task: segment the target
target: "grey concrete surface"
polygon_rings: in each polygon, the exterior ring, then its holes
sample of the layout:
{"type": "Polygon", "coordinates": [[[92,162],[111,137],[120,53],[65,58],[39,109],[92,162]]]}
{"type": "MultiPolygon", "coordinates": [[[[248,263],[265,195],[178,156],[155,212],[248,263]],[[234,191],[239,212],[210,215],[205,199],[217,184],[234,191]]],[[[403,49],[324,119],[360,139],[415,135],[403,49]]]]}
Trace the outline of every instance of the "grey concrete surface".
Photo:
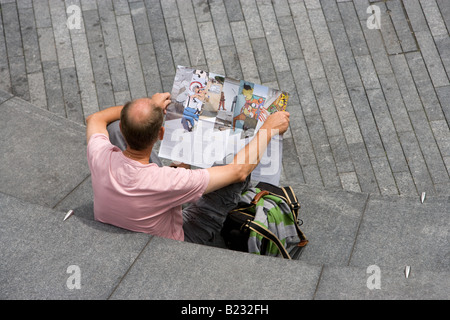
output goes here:
{"type": "Polygon", "coordinates": [[[70,123],[64,118],[60,118],[44,110],[40,110],[26,102],[16,97],[5,101],[0,104],[0,110],[2,114],[0,121],[2,159],[0,169],[2,180],[0,191],[53,208],[57,203],[62,198],[82,181],[90,175],[86,160],[86,151],[85,130],[80,125],[70,123]]]}
{"type": "Polygon", "coordinates": [[[381,268],[380,276],[379,289],[368,289],[367,282],[371,283],[370,276],[373,274],[366,268],[325,266],[322,275],[321,280],[315,295],[315,300],[425,300],[448,300],[448,287],[450,284],[448,278],[448,273],[433,272],[428,270],[412,268],[408,278],[405,277],[404,268],[381,268]]]}
{"type": "Polygon", "coordinates": [[[321,266],[301,263],[294,263],[290,261],[276,258],[261,257],[238,252],[186,243],[178,243],[167,239],[155,238],[149,244],[120,285],[111,297],[113,299],[169,299],[173,300],[184,299],[200,300],[204,299],[247,300],[288,300],[311,299],[314,294],[321,270],[321,266]]]}
{"type": "Polygon", "coordinates": [[[450,271],[450,253],[448,249],[450,224],[450,197],[427,199],[425,203],[408,198],[391,198],[371,196],[366,208],[357,239],[349,265],[375,264],[381,267],[386,266],[392,267],[400,265],[413,265],[417,268],[436,271],[450,271]]]}
{"type": "Polygon", "coordinates": [[[2,245],[0,275],[1,282],[0,299],[7,299],[107,299],[141,251],[148,243],[150,236],[131,232],[92,221],[93,217],[86,219],[75,216],[63,222],[65,213],[34,204],[0,193],[0,200],[2,205],[0,210],[1,230],[0,236],[2,245]],[[81,289],[70,290],[70,277],[73,273],[69,266],[78,266],[81,274],[81,289]]]}

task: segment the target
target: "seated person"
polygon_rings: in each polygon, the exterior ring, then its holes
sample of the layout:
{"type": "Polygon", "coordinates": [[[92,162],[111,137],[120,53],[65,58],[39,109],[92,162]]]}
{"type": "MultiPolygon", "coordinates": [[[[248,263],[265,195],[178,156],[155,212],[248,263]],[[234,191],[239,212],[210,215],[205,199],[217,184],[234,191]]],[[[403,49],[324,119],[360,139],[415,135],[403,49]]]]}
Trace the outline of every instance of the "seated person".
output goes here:
{"type": "Polygon", "coordinates": [[[87,155],[91,176],[94,195],[94,215],[96,220],[130,230],[178,240],[205,244],[210,243],[218,236],[228,212],[236,206],[242,192],[248,185],[248,177],[259,162],[273,135],[285,133],[289,124],[289,112],[277,112],[269,117],[260,130],[267,130],[267,134],[258,135],[234,157],[233,162],[225,165],[193,170],[181,167],[177,168],[159,165],[153,161],[156,157],[152,150],[156,141],[164,136],[163,122],[166,109],[170,102],[170,93],[158,93],[149,98],[138,99],[121,106],[111,107],[93,114],[86,119],[87,127],[87,155]],[[186,209],[181,209],[184,203],[191,203],[186,209]],[[113,145],[110,140],[110,132],[112,138],[118,146],[113,145]]]}

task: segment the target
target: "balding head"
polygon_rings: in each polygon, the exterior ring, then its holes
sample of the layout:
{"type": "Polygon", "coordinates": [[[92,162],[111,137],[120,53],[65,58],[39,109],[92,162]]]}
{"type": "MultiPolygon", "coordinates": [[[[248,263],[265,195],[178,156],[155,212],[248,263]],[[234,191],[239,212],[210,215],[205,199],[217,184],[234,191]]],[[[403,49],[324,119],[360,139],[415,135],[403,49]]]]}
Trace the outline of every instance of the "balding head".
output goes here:
{"type": "Polygon", "coordinates": [[[126,103],[123,108],[121,114],[121,127],[122,133],[126,141],[130,148],[139,151],[143,150],[153,145],[158,138],[159,131],[162,126],[164,117],[163,110],[158,106],[149,98],[142,98],[126,103]]]}

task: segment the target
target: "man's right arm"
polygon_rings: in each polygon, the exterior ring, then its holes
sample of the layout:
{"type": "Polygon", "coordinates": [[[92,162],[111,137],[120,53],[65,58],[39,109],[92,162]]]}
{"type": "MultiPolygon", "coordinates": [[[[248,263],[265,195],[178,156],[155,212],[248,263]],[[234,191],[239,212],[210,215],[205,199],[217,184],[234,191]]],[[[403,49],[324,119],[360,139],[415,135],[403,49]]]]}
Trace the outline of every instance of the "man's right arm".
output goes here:
{"type": "Polygon", "coordinates": [[[107,129],[107,125],[112,122],[120,119],[120,113],[124,106],[116,106],[114,107],[110,107],[95,113],[91,115],[86,118],[86,135],[87,143],[89,143],[90,137],[96,133],[100,133],[104,134],[109,137],[107,129]]]}
{"type": "Polygon", "coordinates": [[[247,177],[256,167],[260,161],[269,143],[274,136],[278,134],[282,134],[287,131],[289,124],[289,112],[277,112],[269,116],[252,141],[236,155],[232,163],[224,166],[216,166],[207,169],[209,173],[210,177],[209,183],[205,193],[211,192],[234,183],[245,181],[247,177]]]}

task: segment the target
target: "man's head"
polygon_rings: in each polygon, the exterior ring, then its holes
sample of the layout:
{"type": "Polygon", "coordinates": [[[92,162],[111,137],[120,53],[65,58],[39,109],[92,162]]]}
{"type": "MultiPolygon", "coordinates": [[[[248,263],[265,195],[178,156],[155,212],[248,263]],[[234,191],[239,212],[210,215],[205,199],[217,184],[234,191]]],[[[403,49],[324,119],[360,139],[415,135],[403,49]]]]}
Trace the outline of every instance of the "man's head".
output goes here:
{"type": "Polygon", "coordinates": [[[154,144],[159,137],[161,139],[164,132],[162,126],[164,118],[164,110],[153,97],[134,100],[127,103],[124,106],[121,113],[120,124],[122,133],[126,141],[130,148],[139,151],[146,149],[154,144]]]}

